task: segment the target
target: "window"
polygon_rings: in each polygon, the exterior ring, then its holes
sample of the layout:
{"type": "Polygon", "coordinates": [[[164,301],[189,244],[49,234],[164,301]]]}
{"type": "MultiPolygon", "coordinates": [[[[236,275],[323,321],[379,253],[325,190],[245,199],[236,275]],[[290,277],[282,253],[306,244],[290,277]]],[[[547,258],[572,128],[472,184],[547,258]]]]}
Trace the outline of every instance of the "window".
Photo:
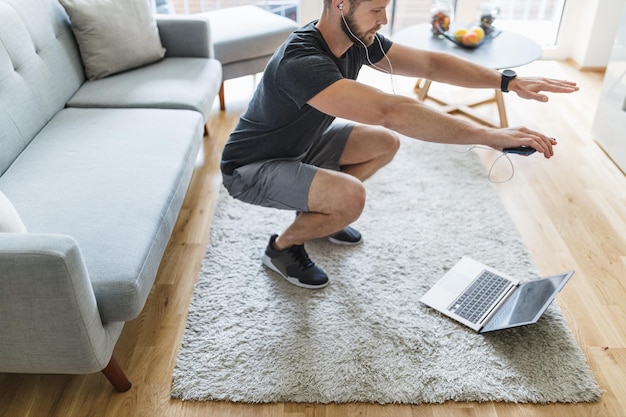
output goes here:
{"type": "MultiPolygon", "coordinates": [[[[495,0],[489,1],[481,0],[456,0],[456,21],[469,22],[478,21],[478,8],[481,3],[491,3],[499,7],[500,13],[494,25],[499,28],[523,33],[543,46],[552,46],[556,45],[565,3],[565,0],[495,0]]],[[[388,35],[405,27],[416,24],[429,22],[430,17],[429,13],[431,0],[392,0],[388,11],[389,23],[387,30],[388,35]]]]}
{"type": "Polygon", "coordinates": [[[299,0],[170,0],[176,12],[179,13],[191,14],[215,10],[222,8],[247,5],[256,5],[272,12],[292,19],[298,22],[299,14],[299,0]]]}
{"type": "Polygon", "coordinates": [[[498,20],[500,28],[523,33],[543,46],[555,46],[557,42],[560,25],[565,3],[565,0],[511,0],[500,2],[500,14],[498,20]]]}

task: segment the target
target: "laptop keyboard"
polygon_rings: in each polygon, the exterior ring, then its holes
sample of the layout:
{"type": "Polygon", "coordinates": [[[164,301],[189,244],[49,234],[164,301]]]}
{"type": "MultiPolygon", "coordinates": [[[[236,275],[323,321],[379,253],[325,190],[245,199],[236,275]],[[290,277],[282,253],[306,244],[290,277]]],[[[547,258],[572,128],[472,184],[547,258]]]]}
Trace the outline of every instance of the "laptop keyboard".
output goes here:
{"type": "Polygon", "coordinates": [[[510,284],[510,281],[489,271],[484,270],[463,293],[460,297],[455,300],[447,309],[473,323],[477,323],[485,314],[495,301],[500,298],[510,284]]]}

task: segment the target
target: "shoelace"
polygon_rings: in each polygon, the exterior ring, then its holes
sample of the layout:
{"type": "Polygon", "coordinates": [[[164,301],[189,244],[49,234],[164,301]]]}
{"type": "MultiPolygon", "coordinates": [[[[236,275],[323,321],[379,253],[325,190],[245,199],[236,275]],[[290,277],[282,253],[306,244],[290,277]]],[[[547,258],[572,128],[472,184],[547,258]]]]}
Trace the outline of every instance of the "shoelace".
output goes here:
{"type": "Polygon", "coordinates": [[[314,266],[314,264],[309,257],[303,245],[294,245],[288,250],[291,254],[295,261],[299,263],[301,268],[305,270],[314,266]]]}

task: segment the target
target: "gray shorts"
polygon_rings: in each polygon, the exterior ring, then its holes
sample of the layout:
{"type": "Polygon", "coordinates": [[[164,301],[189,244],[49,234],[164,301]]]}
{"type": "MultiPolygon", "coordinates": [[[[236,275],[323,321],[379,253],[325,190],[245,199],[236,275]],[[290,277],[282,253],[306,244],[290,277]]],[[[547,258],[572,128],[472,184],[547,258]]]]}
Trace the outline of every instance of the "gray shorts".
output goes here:
{"type": "Polygon", "coordinates": [[[304,155],[296,158],[286,159],[275,159],[256,162],[241,167],[235,170],[232,175],[223,175],[223,182],[232,197],[251,204],[287,210],[308,211],[308,194],[311,183],[316,172],[320,168],[340,171],[339,161],[344,150],[348,138],[354,126],[350,123],[334,122],[304,155]]]}

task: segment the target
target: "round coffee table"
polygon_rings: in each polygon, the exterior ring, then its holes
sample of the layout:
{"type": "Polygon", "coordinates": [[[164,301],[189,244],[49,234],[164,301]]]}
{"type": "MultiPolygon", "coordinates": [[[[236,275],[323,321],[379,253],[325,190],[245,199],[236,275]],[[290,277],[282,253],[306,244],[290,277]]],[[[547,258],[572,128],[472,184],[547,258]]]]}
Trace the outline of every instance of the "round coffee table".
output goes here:
{"type": "MultiPolygon", "coordinates": [[[[463,48],[448,40],[432,34],[430,23],[411,26],[401,30],[392,37],[392,41],[416,48],[426,50],[446,52],[489,68],[496,69],[515,68],[532,62],[541,57],[542,49],[535,41],[523,35],[514,32],[504,31],[492,39],[488,39],[484,44],[474,49],[463,48]]],[[[503,95],[499,89],[495,89],[495,96],[487,100],[469,103],[448,103],[427,95],[432,81],[424,79],[418,79],[415,88],[418,99],[422,101],[429,98],[443,105],[442,110],[449,113],[462,113],[482,123],[496,127],[507,127],[508,125],[503,95]],[[497,103],[500,120],[499,126],[475,112],[474,107],[495,101],[497,103]]]]}

